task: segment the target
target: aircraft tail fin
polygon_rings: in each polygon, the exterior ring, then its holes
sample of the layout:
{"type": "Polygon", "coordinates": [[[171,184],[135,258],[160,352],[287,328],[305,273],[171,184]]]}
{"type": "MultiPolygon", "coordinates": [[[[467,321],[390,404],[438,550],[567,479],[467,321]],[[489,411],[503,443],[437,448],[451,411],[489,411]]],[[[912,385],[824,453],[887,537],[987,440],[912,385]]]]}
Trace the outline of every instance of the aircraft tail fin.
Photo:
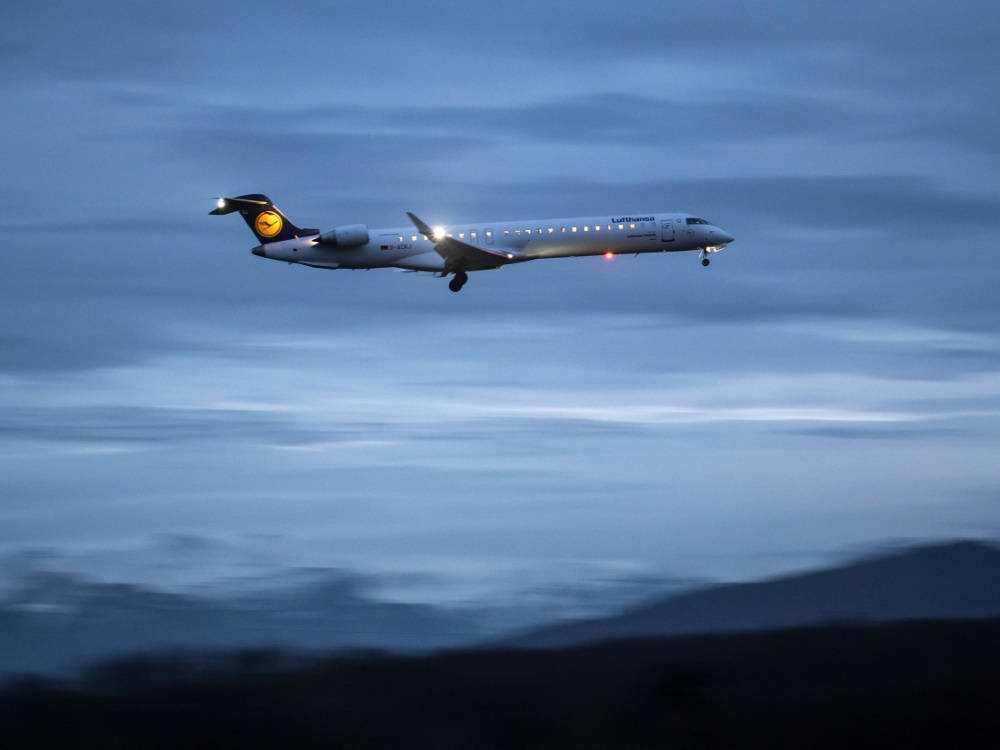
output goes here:
{"type": "Polygon", "coordinates": [[[320,234],[318,229],[300,228],[291,222],[264,194],[250,194],[233,198],[219,198],[217,208],[209,213],[212,215],[223,215],[236,212],[240,213],[261,244],[266,244],[320,234]]]}

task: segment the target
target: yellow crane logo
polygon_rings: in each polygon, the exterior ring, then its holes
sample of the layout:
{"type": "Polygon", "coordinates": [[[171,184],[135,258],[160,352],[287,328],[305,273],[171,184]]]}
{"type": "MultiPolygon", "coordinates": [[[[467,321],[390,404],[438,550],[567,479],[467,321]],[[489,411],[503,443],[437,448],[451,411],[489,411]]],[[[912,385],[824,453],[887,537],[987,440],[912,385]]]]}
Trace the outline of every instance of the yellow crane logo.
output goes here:
{"type": "Polygon", "coordinates": [[[283,222],[279,214],[272,211],[265,211],[258,215],[255,221],[255,228],[257,233],[263,237],[274,237],[281,231],[283,222]]]}

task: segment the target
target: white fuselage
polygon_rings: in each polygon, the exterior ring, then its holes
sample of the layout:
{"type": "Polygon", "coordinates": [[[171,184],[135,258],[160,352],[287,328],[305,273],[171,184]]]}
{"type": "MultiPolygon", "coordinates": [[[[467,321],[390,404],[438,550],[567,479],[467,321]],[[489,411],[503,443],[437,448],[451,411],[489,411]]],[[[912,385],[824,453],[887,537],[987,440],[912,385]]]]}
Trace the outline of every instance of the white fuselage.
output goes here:
{"type": "Polygon", "coordinates": [[[254,249],[255,254],[272,259],[331,269],[364,269],[390,267],[416,271],[444,272],[448,270],[445,259],[435,248],[435,238],[449,237],[491,253],[489,262],[469,270],[478,270],[543,258],[550,258],[699,250],[710,253],[720,250],[734,238],[706,221],[684,213],[643,213],[540,220],[457,224],[438,229],[430,239],[411,226],[369,230],[367,243],[350,247],[336,247],[317,242],[315,235],[267,244],[254,249]]]}

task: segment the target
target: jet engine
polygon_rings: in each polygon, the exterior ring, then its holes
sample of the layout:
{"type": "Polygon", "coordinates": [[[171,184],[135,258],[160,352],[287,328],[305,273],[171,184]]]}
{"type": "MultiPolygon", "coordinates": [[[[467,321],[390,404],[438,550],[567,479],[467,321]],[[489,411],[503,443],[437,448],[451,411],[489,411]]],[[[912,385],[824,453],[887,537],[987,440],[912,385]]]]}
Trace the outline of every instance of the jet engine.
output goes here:
{"type": "Polygon", "coordinates": [[[363,224],[349,225],[339,226],[327,232],[321,234],[316,238],[316,242],[320,244],[336,247],[353,247],[367,244],[369,241],[369,233],[367,225],[363,224]]]}

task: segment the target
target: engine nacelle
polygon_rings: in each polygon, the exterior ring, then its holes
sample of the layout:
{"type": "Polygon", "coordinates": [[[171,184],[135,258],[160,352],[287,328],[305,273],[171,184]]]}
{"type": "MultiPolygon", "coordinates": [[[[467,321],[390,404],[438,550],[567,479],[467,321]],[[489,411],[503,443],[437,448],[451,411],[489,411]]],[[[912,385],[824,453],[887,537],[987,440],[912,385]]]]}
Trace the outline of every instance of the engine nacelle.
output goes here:
{"type": "Polygon", "coordinates": [[[369,233],[367,225],[363,224],[357,224],[353,225],[346,225],[337,227],[329,231],[319,235],[316,241],[321,244],[337,247],[353,247],[367,244],[369,241],[369,233]]]}

